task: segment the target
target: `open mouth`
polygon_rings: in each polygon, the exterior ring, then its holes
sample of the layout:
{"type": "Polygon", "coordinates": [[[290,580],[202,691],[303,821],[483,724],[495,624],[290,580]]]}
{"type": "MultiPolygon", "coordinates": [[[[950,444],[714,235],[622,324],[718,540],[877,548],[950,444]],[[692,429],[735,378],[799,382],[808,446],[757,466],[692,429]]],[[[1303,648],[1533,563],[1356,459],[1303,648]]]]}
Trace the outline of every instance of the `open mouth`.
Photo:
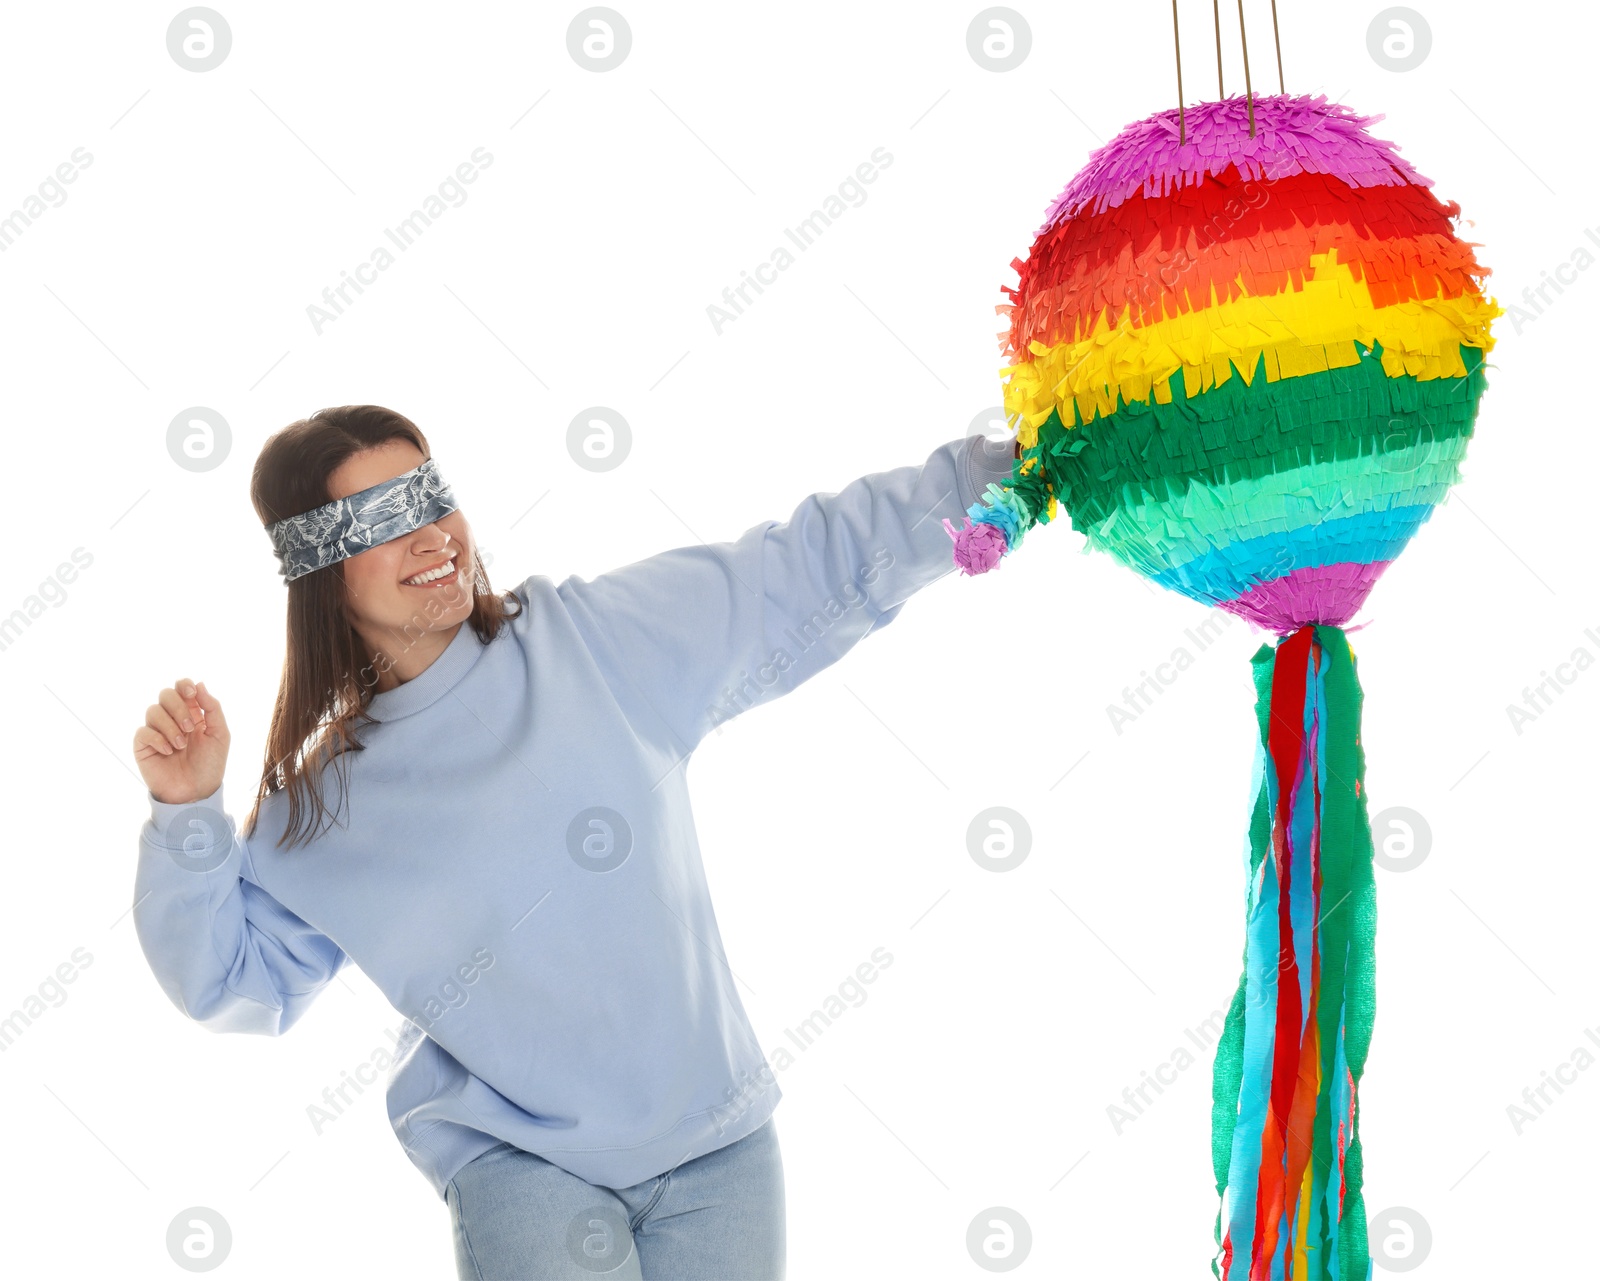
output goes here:
{"type": "Polygon", "coordinates": [[[458,573],[454,559],[449,563],[406,580],[402,580],[402,585],[413,587],[432,588],[449,585],[457,581],[458,573]]]}

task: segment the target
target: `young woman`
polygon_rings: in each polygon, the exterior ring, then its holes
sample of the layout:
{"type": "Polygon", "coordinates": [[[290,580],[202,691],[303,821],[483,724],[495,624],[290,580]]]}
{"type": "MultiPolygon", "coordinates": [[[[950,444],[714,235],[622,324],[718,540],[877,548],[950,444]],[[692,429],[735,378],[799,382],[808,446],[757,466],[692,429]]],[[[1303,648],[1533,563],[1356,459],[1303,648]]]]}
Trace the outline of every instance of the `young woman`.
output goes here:
{"type": "Polygon", "coordinates": [[[287,580],[287,652],[254,807],[237,833],[222,801],[229,732],[220,699],[187,676],[161,691],[133,740],[153,812],[141,832],[134,915],[141,945],[162,988],[183,1013],[213,1030],[284,1034],[346,962],[358,964],[403,1016],[387,1081],[388,1116],[403,1148],[450,1208],[459,1276],[474,1281],[605,1276],[666,1281],[782,1278],[785,1228],[781,1160],[771,1116],[781,1095],[734,986],[708,895],[685,783],[685,761],[709,731],[750,706],[793,689],[897,614],[906,598],[954,568],[946,529],[1012,467],[1013,444],[973,435],[941,445],[921,464],[872,474],[803,500],[788,522],[765,521],[732,542],[673,549],[590,579],[531,576],[509,594],[492,592],[468,525],[415,424],[370,404],[323,410],[274,434],[256,461],[251,494],[287,580]]]}

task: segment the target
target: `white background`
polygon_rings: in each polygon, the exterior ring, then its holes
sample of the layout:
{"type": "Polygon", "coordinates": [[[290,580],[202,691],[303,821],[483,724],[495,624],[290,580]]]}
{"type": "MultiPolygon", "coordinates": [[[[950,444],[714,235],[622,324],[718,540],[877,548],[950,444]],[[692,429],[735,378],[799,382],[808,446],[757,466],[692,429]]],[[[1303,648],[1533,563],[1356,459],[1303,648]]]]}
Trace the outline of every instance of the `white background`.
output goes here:
{"type": "MultiPolygon", "coordinates": [[[[414,418],[440,458],[504,589],[532,573],[587,576],[695,538],[722,540],[864,473],[918,461],[1000,402],[997,304],[1052,200],[1101,139],[1176,100],[1168,5],[1023,5],[1033,48],[1015,71],[986,71],[966,50],[978,4],[619,4],[634,44],[619,68],[595,74],[569,56],[565,32],[581,6],[220,4],[234,44],[215,71],[181,69],[164,44],[176,6],[14,7],[0,51],[0,212],[17,207],[79,146],[93,156],[66,194],[0,255],[0,339],[10,514],[0,614],[22,607],[77,546],[94,562],[0,657],[7,721],[7,881],[0,941],[0,1013],[16,1008],[80,946],[94,961],[0,1056],[6,1103],[3,1271],[16,1276],[178,1277],[164,1234],[184,1207],[214,1207],[235,1233],[222,1277],[454,1276],[446,1208],[403,1156],[375,1086],[318,1138],[305,1109],[375,1051],[396,1015],[353,967],[284,1039],[213,1035],[182,1018],[154,984],[127,915],[145,799],[129,744],[149,702],[180,675],[207,680],[234,726],[229,809],[243,819],[282,662],[282,586],[247,497],[251,463],[267,434],[323,405],[376,401],[414,418]],[[450,211],[319,336],[305,311],[480,145],[494,162],[450,211]],[[894,162],[845,214],[720,336],[705,311],[880,146],[894,162]],[[567,423],[596,403],[624,414],[635,442],[623,467],[591,475],[566,454],[567,423]],[[198,475],[169,460],[167,425],[186,406],[215,408],[234,433],[226,462],[198,475]]],[[[1202,653],[1186,636],[1208,613],[1093,555],[1063,517],[986,579],[943,578],[831,670],[705,740],[690,772],[708,872],[739,990],[769,1052],[880,945],[894,964],[780,1079],[791,1277],[977,1277],[965,1231],[991,1205],[1021,1213],[1034,1238],[1020,1275],[1208,1277],[1213,1213],[1208,1052],[1119,1136],[1106,1108],[1232,996],[1243,946],[1242,863],[1254,729],[1249,658],[1264,637],[1238,622],[1202,653]],[[1001,803],[1026,816],[1034,846],[1014,872],[984,871],[964,848],[970,818],[1001,803]],[[1181,645],[1196,661],[1120,736],[1105,709],[1181,645]]],[[[1357,632],[1371,805],[1419,811],[1434,843],[1415,871],[1379,874],[1378,1019],[1362,1090],[1367,1209],[1414,1209],[1433,1234],[1418,1276],[1566,1275],[1587,1262],[1600,1071],[1585,1071],[1519,1136],[1506,1110],[1599,1026],[1590,721],[1600,678],[1592,665],[1519,735],[1505,709],[1580,647],[1600,658],[1588,481],[1595,469],[1593,331],[1600,271],[1588,271],[1519,335],[1504,317],[1464,482],[1375,589],[1357,632]]],[[[1600,219],[1592,166],[1594,18],[1551,6],[1431,2],[1432,53],[1404,74],[1377,65],[1365,34],[1380,5],[1280,3],[1286,85],[1387,115],[1376,128],[1461,208],[1503,306],[1569,258],[1600,219]]],[[[1185,0],[1186,89],[1192,102],[1215,95],[1209,5],[1185,0]]],[[[1275,92],[1268,4],[1249,4],[1254,85],[1275,92]]],[[[1235,18],[1225,17],[1229,90],[1242,88],[1235,18]]]]}

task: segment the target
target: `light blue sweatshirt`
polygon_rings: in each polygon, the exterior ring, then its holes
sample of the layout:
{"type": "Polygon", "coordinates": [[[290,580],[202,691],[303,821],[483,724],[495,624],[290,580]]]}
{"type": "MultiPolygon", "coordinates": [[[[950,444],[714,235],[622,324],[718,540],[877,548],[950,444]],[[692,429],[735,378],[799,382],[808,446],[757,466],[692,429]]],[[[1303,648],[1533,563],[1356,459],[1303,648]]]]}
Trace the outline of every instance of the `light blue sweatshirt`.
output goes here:
{"type": "Polygon", "coordinates": [[[802,501],[787,522],[765,521],[731,542],[675,548],[589,579],[531,576],[514,591],[524,608],[488,646],[466,625],[419,676],[372,697],[364,751],[350,753],[347,795],[329,770],[325,793],[338,820],[309,845],[279,849],[288,811],[284,792],[265,798],[256,834],[247,841],[224,810],[222,788],[190,806],[151,800],[152,817],[141,829],[134,918],[143,950],[162,988],[183,1013],[213,1030],[282,1035],[345,964],[354,961],[405,1018],[389,1069],[387,1111],[401,1145],[440,1195],[461,1165],[505,1140],[600,1186],[627,1187],[744,1137],[767,1120],[782,1095],[738,996],[711,906],[684,776],[687,757],[712,729],[751,706],[792,690],[898,614],[908,596],[954,570],[945,517],[956,526],[988,485],[1011,475],[1011,444],[978,435],[943,444],[923,463],[871,474],[802,501]]]}

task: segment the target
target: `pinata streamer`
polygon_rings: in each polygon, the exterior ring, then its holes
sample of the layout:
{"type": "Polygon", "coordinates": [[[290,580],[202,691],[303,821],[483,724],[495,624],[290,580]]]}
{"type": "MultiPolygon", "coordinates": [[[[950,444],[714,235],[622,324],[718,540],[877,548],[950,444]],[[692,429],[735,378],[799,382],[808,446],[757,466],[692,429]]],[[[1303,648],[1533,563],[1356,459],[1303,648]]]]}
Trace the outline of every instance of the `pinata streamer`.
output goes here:
{"type": "Polygon", "coordinates": [[[1487,273],[1451,226],[1461,211],[1366,127],[1377,120],[1321,98],[1276,94],[1168,110],[1129,126],[1096,153],[1050,207],[1007,304],[1005,407],[1021,448],[1009,485],[993,485],[950,534],[962,573],[987,572],[1064,505],[1085,542],[1169,589],[1241,616],[1278,637],[1253,655],[1260,736],[1248,854],[1244,967],[1214,1060],[1212,1140],[1218,1207],[1212,1272],[1223,1281],[1370,1281],[1357,1092],[1373,1028],[1375,902],[1356,663],[1344,625],[1454,483],[1476,420],[1496,306],[1479,287],[1487,273]]]}

